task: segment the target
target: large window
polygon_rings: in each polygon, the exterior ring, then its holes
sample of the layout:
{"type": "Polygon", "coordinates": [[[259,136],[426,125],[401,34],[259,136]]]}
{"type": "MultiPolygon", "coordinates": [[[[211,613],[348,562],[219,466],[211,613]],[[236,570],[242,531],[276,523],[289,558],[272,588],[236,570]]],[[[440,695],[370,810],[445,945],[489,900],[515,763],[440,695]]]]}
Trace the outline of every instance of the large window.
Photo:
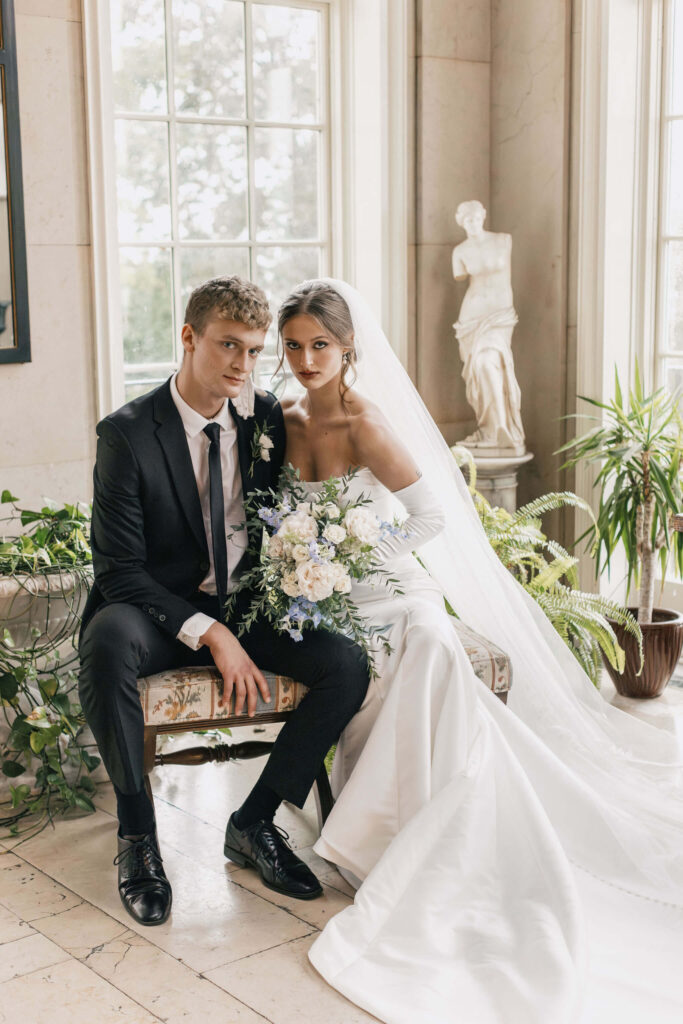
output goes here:
{"type": "Polygon", "coordinates": [[[667,0],[664,24],[664,43],[660,180],[659,285],[658,317],[656,355],[659,381],[672,389],[683,386],[683,0],[667,0]]]}
{"type": "MultiPolygon", "coordinates": [[[[234,273],[248,277],[266,289],[273,310],[295,283],[329,272],[329,199],[328,4],[247,0],[110,0],[111,73],[118,245],[120,343],[123,351],[120,400],[136,397],[165,379],[178,363],[184,307],[191,289],[209,277],[234,273]]],[[[274,366],[274,332],[271,328],[268,352],[261,360],[261,377],[267,379],[274,366]]]]}

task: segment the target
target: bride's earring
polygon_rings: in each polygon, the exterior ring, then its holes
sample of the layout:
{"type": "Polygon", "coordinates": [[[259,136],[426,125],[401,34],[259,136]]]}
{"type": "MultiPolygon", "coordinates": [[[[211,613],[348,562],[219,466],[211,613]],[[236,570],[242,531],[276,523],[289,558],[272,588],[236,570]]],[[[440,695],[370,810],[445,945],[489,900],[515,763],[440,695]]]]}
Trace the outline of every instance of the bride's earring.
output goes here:
{"type": "Polygon", "coordinates": [[[247,378],[242,389],[237,397],[233,401],[233,405],[238,415],[245,419],[252,417],[254,415],[255,397],[255,389],[251,373],[247,378]]]}

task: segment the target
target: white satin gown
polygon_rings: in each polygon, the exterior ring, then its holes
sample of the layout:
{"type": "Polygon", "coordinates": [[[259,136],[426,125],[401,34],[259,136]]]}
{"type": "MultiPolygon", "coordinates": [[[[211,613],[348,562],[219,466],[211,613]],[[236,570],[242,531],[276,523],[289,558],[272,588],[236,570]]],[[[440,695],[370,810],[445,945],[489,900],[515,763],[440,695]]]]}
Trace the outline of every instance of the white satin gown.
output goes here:
{"type": "MultiPolygon", "coordinates": [[[[444,607],[442,594],[412,555],[405,552],[386,565],[405,593],[395,597],[385,586],[354,585],[351,596],[364,616],[378,625],[392,623],[388,637],[394,652],[377,656],[379,678],[371,683],[365,702],[340,738],[331,779],[336,802],[314,849],[359,884],[354,903],[331,920],[308,952],[311,962],[332,987],[387,1024],[644,1024],[679,1024],[683,1019],[683,993],[680,981],[683,950],[683,913],[679,908],[629,895],[572,866],[543,806],[542,789],[547,760],[539,756],[540,740],[477,679],[444,607]]],[[[351,493],[369,496],[379,518],[391,520],[398,509],[395,498],[366,468],[350,481],[351,493]]]]}

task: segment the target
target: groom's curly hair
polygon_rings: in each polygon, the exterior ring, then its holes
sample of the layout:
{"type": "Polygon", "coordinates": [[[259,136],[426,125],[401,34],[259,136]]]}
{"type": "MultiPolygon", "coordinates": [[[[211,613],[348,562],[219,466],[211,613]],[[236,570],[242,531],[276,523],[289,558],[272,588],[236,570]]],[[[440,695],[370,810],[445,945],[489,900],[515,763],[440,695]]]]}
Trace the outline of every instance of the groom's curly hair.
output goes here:
{"type": "Polygon", "coordinates": [[[273,320],[265,293],[256,284],[234,275],[211,278],[193,290],[188,301],[185,312],[185,323],[189,324],[198,335],[202,334],[210,317],[214,316],[221,319],[238,321],[250,327],[267,330],[273,320]]]}

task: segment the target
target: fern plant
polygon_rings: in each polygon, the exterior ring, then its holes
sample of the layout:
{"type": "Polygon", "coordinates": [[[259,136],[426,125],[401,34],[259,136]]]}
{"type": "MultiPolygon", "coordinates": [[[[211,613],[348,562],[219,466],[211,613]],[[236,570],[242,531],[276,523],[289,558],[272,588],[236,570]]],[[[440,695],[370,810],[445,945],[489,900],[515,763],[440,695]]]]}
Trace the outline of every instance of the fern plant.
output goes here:
{"type": "Polygon", "coordinates": [[[469,488],[489,542],[503,564],[536,601],[596,686],[600,682],[601,652],[614,668],[621,672],[624,668],[625,652],[618,642],[610,620],[620,625],[638,641],[642,659],[642,635],[635,618],[622,606],[599,595],[578,590],[577,559],[555,541],[547,538],[542,529],[542,516],[552,510],[568,506],[583,509],[595,520],[590,506],[572,492],[551,492],[532,501],[512,513],[500,507],[493,507],[476,489],[476,469],[470,452],[456,445],[452,451],[460,465],[467,461],[469,469],[469,488]]]}

